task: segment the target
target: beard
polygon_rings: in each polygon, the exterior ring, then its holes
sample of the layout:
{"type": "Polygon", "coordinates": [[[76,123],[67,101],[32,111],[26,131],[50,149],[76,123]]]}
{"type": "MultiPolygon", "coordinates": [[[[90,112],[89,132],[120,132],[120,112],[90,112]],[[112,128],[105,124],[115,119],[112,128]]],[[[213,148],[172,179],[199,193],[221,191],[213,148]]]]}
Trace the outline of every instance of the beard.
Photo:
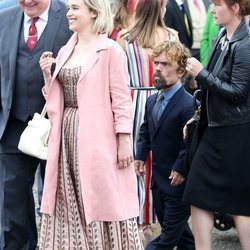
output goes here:
{"type": "Polygon", "coordinates": [[[164,79],[160,73],[154,73],[153,76],[153,81],[154,85],[157,90],[165,89],[167,85],[167,83],[165,79],[164,79]]]}

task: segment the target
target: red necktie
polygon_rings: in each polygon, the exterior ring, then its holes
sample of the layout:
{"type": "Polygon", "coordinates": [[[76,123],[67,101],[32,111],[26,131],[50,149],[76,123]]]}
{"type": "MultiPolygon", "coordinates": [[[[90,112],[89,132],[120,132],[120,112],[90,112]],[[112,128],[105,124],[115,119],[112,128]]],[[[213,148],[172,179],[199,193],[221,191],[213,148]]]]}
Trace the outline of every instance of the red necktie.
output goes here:
{"type": "Polygon", "coordinates": [[[35,23],[38,21],[39,17],[35,17],[31,19],[31,24],[29,28],[29,32],[28,37],[26,44],[28,49],[31,51],[33,50],[36,44],[38,39],[38,35],[37,30],[35,23]]]}

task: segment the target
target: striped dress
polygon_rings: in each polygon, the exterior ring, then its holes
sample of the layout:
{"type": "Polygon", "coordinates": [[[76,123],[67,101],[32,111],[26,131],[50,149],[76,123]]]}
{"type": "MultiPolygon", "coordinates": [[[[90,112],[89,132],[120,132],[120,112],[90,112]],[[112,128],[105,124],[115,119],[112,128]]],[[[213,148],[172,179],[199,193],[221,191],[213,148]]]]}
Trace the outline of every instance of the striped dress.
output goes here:
{"type": "MultiPolygon", "coordinates": [[[[131,43],[126,40],[126,51],[128,59],[130,78],[131,78],[129,88],[130,86],[133,103],[133,112],[134,116],[133,129],[133,148],[134,156],[136,153],[136,149],[140,127],[142,123],[144,118],[145,108],[145,104],[148,97],[153,94],[157,92],[153,84],[153,63],[147,51],[143,48],[138,45],[137,40],[131,43]]],[[[140,204],[140,209],[139,224],[150,224],[155,222],[155,217],[152,200],[152,194],[150,189],[150,185],[152,170],[152,159],[150,154],[146,162],[147,168],[147,174],[143,177],[138,177],[138,185],[140,204]]],[[[167,40],[176,40],[176,36],[169,29],[167,40]]]]}

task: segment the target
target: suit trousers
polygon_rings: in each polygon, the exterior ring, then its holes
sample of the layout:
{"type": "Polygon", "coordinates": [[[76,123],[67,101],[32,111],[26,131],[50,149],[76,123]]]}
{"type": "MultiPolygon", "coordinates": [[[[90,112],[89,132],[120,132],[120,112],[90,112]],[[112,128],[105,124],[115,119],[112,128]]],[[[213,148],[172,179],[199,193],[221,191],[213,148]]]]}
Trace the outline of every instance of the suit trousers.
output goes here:
{"type": "Polygon", "coordinates": [[[44,181],[45,173],[45,169],[46,161],[41,161],[38,167],[37,172],[37,188],[38,202],[38,206],[36,210],[37,215],[40,217],[41,217],[41,211],[40,213],[41,205],[43,191],[44,181]]]}
{"type": "Polygon", "coordinates": [[[172,197],[160,191],[157,186],[152,189],[153,197],[153,202],[157,217],[159,222],[161,226],[161,234],[157,238],[150,242],[146,248],[146,250],[171,250],[177,246],[177,250],[195,250],[194,242],[194,238],[190,228],[188,224],[188,220],[190,216],[190,206],[184,204],[180,197],[172,197]]]}
{"type": "Polygon", "coordinates": [[[12,117],[9,120],[9,121],[4,134],[0,142],[0,223],[0,232],[2,249],[11,250],[32,250],[36,249],[37,241],[37,233],[35,215],[35,207],[32,186],[33,188],[35,173],[39,163],[39,159],[31,157],[20,152],[17,147],[21,133],[27,125],[27,122],[23,122],[12,117]]]}

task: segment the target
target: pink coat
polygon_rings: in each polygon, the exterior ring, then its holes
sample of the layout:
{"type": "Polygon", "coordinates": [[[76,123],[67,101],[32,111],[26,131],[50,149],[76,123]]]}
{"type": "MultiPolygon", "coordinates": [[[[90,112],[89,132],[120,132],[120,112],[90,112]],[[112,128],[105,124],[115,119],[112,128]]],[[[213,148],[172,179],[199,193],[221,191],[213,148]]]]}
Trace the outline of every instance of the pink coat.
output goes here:
{"type": "MultiPolygon", "coordinates": [[[[139,211],[138,204],[136,177],[132,163],[130,167],[123,169],[118,169],[117,158],[117,133],[131,133],[132,123],[132,104],[130,94],[127,85],[129,80],[128,76],[126,56],[120,46],[105,35],[100,35],[97,44],[95,45],[96,51],[87,66],[83,67],[77,86],[79,114],[78,148],[79,152],[79,165],[82,195],[86,219],[88,224],[94,221],[119,221],[124,220],[138,216],[139,211]]],[[[50,85],[47,92],[47,110],[52,126],[49,142],[48,159],[46,169],[41,212],[52,215],[54,213],[56,197],[58,171],[59,153],[61,134],[62,119],[64,108],[64,102],[62,86],[57,78],[58,73],[69,57],[72,52],[77,41],[77,36],[75,33],[67,44],[60,51],[57,58],[57,65],[50,85]]]]}

